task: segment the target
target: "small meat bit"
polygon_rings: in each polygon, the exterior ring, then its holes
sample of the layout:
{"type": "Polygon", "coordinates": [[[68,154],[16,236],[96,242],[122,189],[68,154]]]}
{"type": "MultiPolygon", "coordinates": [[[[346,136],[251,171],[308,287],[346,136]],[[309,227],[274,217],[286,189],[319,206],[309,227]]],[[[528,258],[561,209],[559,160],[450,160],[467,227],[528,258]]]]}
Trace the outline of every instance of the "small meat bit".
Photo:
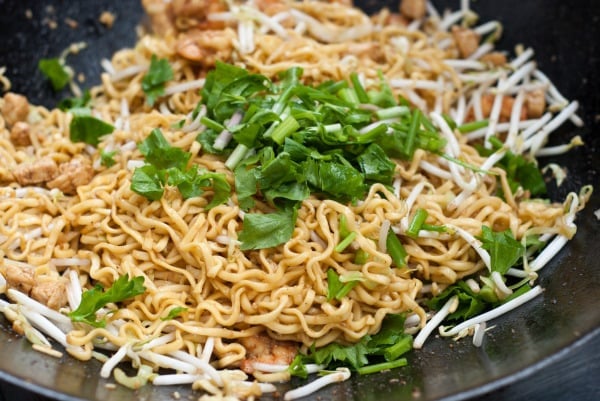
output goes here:
{"type": "Polygon", "coordinates": [[[247,354],[241,365],[240,369],[249,374],[253,373],[255,369],[253,365],[255,362],[269,364],[274,364],[289,365],[293,360],[297,353],[298,347],[290,342],[281,341],[275,340],[264,334],[257,335],[240,339],[240,343],[246,348],[247,354]]]}
{"type": "Polygon", "coordinates": [[[499,67],[507,64],[507,58],[505,54],[501,52],[490,52],[490,53],[483,55],[480,59],[480,61],[486,64],[499,67]]]}
{"type": "Polygon", "coordinates": [[[230,30],[210,30],[202,31],[196,30],[182,36],[178,41],[176,45],[177,54],[189,60],[198,62],[205,67],[213,67],[217,60],[227,60],[230,56],[233,46],[233,41],[236,34],[230,30]]]}
{"type": "Polygon", "coordinates": [[[426,0],[402,0],[399,9],[401,14],[406,17],[410,19],[420,19],[424,17],[426,13],[426,0]]]}
{"type": "Polygon", "coordinates": [[[525,99],[525,103],[527,106],[527,116],[530,118],[537,118],[541,117],[546,109],[546,105],[545,94],[544,90],[540,89],[536,89],[526,93],[525,99]]]}
{"type": "Polygon", "coordinates": [[[5,268],[4,272],[8,286],[30,296],[36,300],[44,304],[50,308],[57,310],[67,304],[68,300],[66,290],[66,285],[63,278],[45,277],[44,279],[35,277],[35,273],[33,268],[24,267],[20,267],[10,264],[5,264],[5,268]]]}
{"type": "Polygon", "coordinates": [[[52,281],[40,281],[35,283],[30,293],[31,297],[51,308],[57,310],[66,305],[68,301],[66,290],[66,286],[64,280],[59,279],[52,281]]]}
{"type": "Polygon", "coordinates": [[[19,146],[23,146],[22,147],[31,145],[30,131],[30,127],[28,123],[21,121],[17,121],[12,127],[10,133],[10,139],[14,146],[19,146]]]}
{"type": "Polygon", "coordinates": [[[476,32],[470,29],[462,27],[456,26],[452,26],[452,34],[455,41],[461,57],[466,58],[473,54],[477,49],[479,47],[480,37],[476,32]]]}
{"type": "MultiPolygon", "coordinates": [[[[503,96],[502,100],[500,113],[499,117],[499,121],[504,122],[508,122],[510,119],[515,100],[512,96],[503,96]]],[[[495,99],[495,95],[489,94],[484,94],[481,98],[481,107],[483,116],[486,118],[490,116],[493,105],[495,99]]],[[[519,120],[526,120],[528,113],[527,106],[524,102],[520,115],[519,120]]]]}
{"type": "Polygon", "coordinates": [[[6,263],[5,266],[5,276],[8,286],[26,294],[29,294],[35,283],[34,270],[30,268],[22,268],[6,263]]]}
{"type": "Polygon", "coordinates": [[[58,174],[58,168],[53,159],[47,157],[33,162],[27,162],[21,163],[13,170],[13,174],[18,183],[23,186],[44,183],[54,179],[58,174]]]}
{"type": "Polygon", "coordinates": [[[58,167],[58,175],[52,180],[47,182],[47,186],[50,188],[56,188],[67,194],[75,194],[78,187],[89,183],[93,177],[94,173],[92,165],[87,158],[75,158],[70,161],[62,164],[58,167]]]}
{"type": "Polygon", "coordinates": [[[13,126],[17,122],[26,120],[29,112],[29,104],[26,97],[21,95],[9,92],[4,95],[4,102],[0,111],[4,119],[6,124],[9,128],[13,126]]]}

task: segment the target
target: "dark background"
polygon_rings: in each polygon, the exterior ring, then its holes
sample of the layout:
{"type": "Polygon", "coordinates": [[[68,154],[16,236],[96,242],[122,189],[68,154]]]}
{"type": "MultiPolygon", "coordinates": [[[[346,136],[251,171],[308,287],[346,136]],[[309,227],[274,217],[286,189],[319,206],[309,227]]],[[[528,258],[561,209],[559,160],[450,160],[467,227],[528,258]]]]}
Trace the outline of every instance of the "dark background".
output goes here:
{"type": "MultiPolygon", "coordinates": [[[[500,337],[508,331],[500,329],[486,339],[484,358],[494,357],[494,352],[506,356],[473,366],[483,366],[480,375],[494,379],[473,386],[462,370],[474,353],[465,340],[453,351],[436,341],[411,361],[417,368],[400,372],[409,383],[406,391],[385,388],[384,378],[370,378],[345,384],[340,392],[325,393],[322,399],[351,400],[377,400],[410,399],[413,389],[421,389],[422,399],[521,400],[577,400],[588,401],[600,399],[600,334],[599,321],[600,252],[597,240],[599,223],[592,213],[600,207],[597,195],[578,219],[580,232],[576,239],[542,274],[541,283],[548,288],[543,303],[525,307],[502,320],[515,338],[507,340],[500,337]],[[427,389],[425,381],[435,383],[438,374],[441,388],[427,389]],[[456,374],[455,382],[441,379],[456,374]],[[505,368],[512,360],[516,369],[505,368]]],[[[598,44],[600,17],[600,2],[593,0],[560,1],[556,0],[479,0],[471,6],[482,15],[481,21],[499,18],[505,25],[504,37],[499,47],[510,51],[517,42],[534,47],[539,65],[567,98],[581,100],[580,114],[586,122],[586,127],[574,131],[583,136],[586,146],[554,160],[568,167],[571,182],[552,192],[555,199],[562,199],[566,192],[590,183],[599,191],[598,130],[600,123],[600,80],[596,77],[600,70],[598,44]]],[[[14,91],[26,94],[32,102],[52,107],[69,93],[54,93],[37,69],[37,61],[43,57],[55,57],[72,42],[85,40],[94,45],[67,59],[76,72],[84,72],[86,77],[83,87],[98,83],[99,59],[135,42],[134,25],[141,20],[141,10],[137,0],[66,1],[0,0],[0,66],[7,66],[14,91]],[[118,18],[110,30],[97,20],[102,10],[112,11],[118,18]],[[78,26],[72,29],[65,22],[65,17],[76,21],[78,26]],[[25,10],[31,10],[32,18],[26,18],[25,10]],[[52,20],[58,25],[51,29],[52,20]]],[[[54,394],[52,388],[33,384],[37,378],[25,375],[29,380],[3,370],[12,365],[31,364],[33,376],[42,363],[48,375],[56,374],[56,365],[70,372],[80,369],[91,379],[89,370],[69,361],[53,364],[27,351],[27,346],[5,329],[5,321],[0,318],[0,341],[9,341],[0,347],[0,400],[49,401],[38,393],[64,400],[75,400],[72,396],[54,394]]],[[[573,132],[565,132],[555,143],[563,143],[573,132]]],[[[367,1],[366,8],[374,9],[381,2],[367,1]]],[[[443,2],[457,8],[459,0],[443,2]]]]}

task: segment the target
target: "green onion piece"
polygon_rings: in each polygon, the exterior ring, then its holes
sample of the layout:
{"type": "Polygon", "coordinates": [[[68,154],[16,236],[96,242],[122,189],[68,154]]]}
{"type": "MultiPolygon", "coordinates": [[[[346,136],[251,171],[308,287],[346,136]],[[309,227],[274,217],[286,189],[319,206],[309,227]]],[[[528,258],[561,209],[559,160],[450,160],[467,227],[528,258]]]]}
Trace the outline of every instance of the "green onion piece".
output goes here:
{"type": "Polygon", "coordinates": [[[356,232],[351,232],[334,248],[336,252],[340,253],[341,252],[348,246],[353,242],[356,237],[356,232]]]}
{"type": "Polygon", "coordinates": [[[335,299],[339,301],[343,298],[357,285],[359,281],[353,281],[345,283],[335,296],[335,299]]]}
{"type": "Polygon", "coordinates": [[[415,142],[418,128],[420,127],[421,121],[421,112],[416,107],[413,111],[412,116],[410,127],[405,142],[405,151],[409,159],[412,159],[415,149],[415,142]]]}
{"type": "Polygon", "coordinates": [[[387,119],[397,118],[407,114],[411,111],[407,106],[394,106],[392,107],[386,108],[378,110],[375,114],[380,120],[387,119]]]}
{"type": "Polygon", "coordinates": [[[351,232],[348,228],[347,223],[347,219],[345,215],[344,214],[340,214],[339,219],[339,230],[340,238],[346,238],[351,232]]]}
{"type": "Polygon", "coordinates": [[[369,97],[360,80],[357,73],[353,72],[350,76],[351,81],[355,92],[358,99],[360,103],[369,103],[369,97]]]}
{"type": "Polygon", "coordinates": [[[208,128],[213,130],[217,132],[222,132],[225,128],[225,126],[224,126],[218,122],[205,116],[202,116],[200,120],[201,123],[208,128]]]}
{"type": "Polygon", "coordinates": [[[396,267],[406,267],[406,258],[408,255],[406,251],[397,236],[390,227],[386,239],[386,243],[387,251],[390,255],[396,267]]]}
{"type": "Polygon", "coordinates": [[[248,147],[240,143],[234,149],[226,161],[224,165],[232,171],[233,171],[242,160],[249,150],[248,147]]]}
{"type": "Polygon", "coordinates": [[[280,145],[284,142],[284,139],[290,135],[298,129],[300,125],[296,119],[292,115],[288,115],[272,132],[271,137],[273,141],[280,145]]]}
{"type": "Polygon", "coordinates": [[[399,367],[406,366],[407,364],[407,358],[401,358],[390,362],[385,362],[377,364],[369,365],[358,368],[357,372],[362,375],[366,374],[370,374],[399,367]]]}
{"type": "Polygon", "coordinates": [[[417,237],[419,232],[428,216],[428,212],[425,209],[419,208],[416,212],[406,232],[406,234],[412,237],[417,237]]]}
{"type": "Polygon", "coordinates": [[[357,264],[361,265],[366,263],[369,257],[369,253],[364,250],[361,248],[357,250],[355,254],[354,263],[357,264]]]}
{"type": "Polygon", "coordinates": [[[432,225],[424,223],[423,225],[422,223],[421,230],[423,230],[437,232],[447,232],[447,227],[442,225],[432,225]]]}
{"type": "Polygon", "coordinates": [[[489,120],[485,119],[484,120],[476,121],[463,124],[457,127],[457,130],[461,133],[468,133],[488,126],[489,124],[489,120]]]}
{"type": "Polygon", "coordinates": [[[352,88],[346,87],[347,88],[343,88],[337,92],[338,97],[339,97],[343,100],[352,105],[358,105],[360,102],[358,97],[356,93],[352,88]]]}

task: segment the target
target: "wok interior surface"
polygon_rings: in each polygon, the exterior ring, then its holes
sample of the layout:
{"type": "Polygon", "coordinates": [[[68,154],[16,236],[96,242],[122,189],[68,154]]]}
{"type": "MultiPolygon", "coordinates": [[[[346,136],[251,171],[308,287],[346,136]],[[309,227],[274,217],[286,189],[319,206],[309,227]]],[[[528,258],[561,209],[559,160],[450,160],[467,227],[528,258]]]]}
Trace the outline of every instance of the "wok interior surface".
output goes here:
{"type": "MultiPolygon", "coordinates": [[[[600,302],[596,296],[600,283],[600,248],[596,244],[599,223],[594,213],[600,206],[596,193],[577,219],[578,234],[542,272],[539,282],[545,289],[544,294],[505,316],[494,320],[481,348],[473,347],[469,338],[456,342],[447,339],[431,338],[422,350],[409,353],[409,366],[379,374],[354,377],[345,383],[326,388],[308,399],[355,400],[408,400],[419,394],[419,400],[465,399],[493,389],[539,369],[560,352],[564,352],[600,327],[600,302]]],[[[504,25],[503,40],[496,46],[514,56],[514,46],[518,43],[533,47],[540,67],[568,99],[578,99],[581,104],[579,114],[587,124],[583,129],[568,126],[550,141],[556,144],[567,142],[575,134],[581,135],[586,145],[575,149],[565,156],[541,160],[541,166],[553,161],[567,168],[568,180],[561,187],[551,186],[552,199],[560,202],[569,191],[578,190],[583,184],[591,184],[598,190],[600,167],[597,152],[600,141],[597,131],[600,127],[600,85],[595,75],[600,68],[598,47],[600,8],[593,0],[562,1],[552,0],[518,1],[508,0],[501,2],[475,2],[471,5],[483,22],[498,18],[504,25]]],[[[82,2],[49,1],[43,6],[33,0],[16,1],[0,1],[4,9],[0,19],[0,32],[4,42],[0,49],[0,65],[5,65],[15,91],[26,94],[31,102],[53,107],[65,94],[54,94],[37,69],[37,59],[57,56],[69,44],[84,39],[89,48],[68,60],[76,72],[85,72],[87,85],[98,82],[101,57],[108,57],[120,48],[133,45],[135,38],[135,27],[143,18],[138,0],[82,2]],[[109,30],[97,21],[102,10],[112,11],[117,17],[115,25],[109,30]],[[49,28],[43,18],[53,17],[59,23],[56,29],[49,28]],[[66,16],[78,21],[78,28],[70,28],[63,22],[66,16]],[[25,17],[26,9],[34,11],[31,19],[25,17]]],[[[84,364],[68,356],[58,359],[43,355],[33,350],[28,342],[11,331],[3,315],[0,319],[0,378],[47,396],[64,400],[170,400],[175,390],[184,398],[192,393],[188,387],[145,387],[135,392],[120,386],[112,390],[105,387],[109,381],[99,378],[100,363],[94,360],[84,364]]],[[[370,12],[382,6],[383,2],[369,0],[358,3],[370,12]]],[[[435,1],[438,10],[459,7],[459,1],[435,1]]],[[[281,386],[282,392],[300,382],[294,380],[281,386]]],[[[392,9],[397,7],[396,2],[387,2],[392,9]]]]}

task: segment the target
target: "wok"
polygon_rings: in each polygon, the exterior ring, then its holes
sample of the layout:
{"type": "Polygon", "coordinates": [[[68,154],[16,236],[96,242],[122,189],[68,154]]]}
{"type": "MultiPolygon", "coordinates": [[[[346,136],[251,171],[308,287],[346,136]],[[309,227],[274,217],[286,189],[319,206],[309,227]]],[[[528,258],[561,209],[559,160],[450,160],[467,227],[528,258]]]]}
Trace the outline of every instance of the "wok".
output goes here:
{"type": "MultiPolygon", "coordinates": [[[[600,206],[599,197],[595,194],[587,207],[577,218],[578,234],[542,272],[539,283],[546,289],[542,296],[493,322],[497,326],[488,334],[482,348],[474,348],[468,339],[456,342],[433,337],[421,351],[411,351],[407,367],[375,375],[356,377],[340,385],[327,388],[314,395],[310,399],[353,400],[460,400],[472,398],[511,384],[528,394],[546,394],[548,381],[529,379],[542,373],[556,379],[575,379],[574,371],[581,373],[577,393],[564,394],[565,398],[596,399],[600,390],[596,381],[600,366],[600,302],[597,295],[600,284],[600,248],[596,242],[600,224],[594,213],[600,206]]],[[[500,19],[505,27],[503,38],[498,47],[510,51],[518,43],[533,47],[540,66],[567,98],[580,100],[582,104],[579,113],[587,123],[584,128],[567,127],[550,141],[557,144],[565,142],[576,132],[582,136],[587,145],[573,150],[565,156],[542,160],[542,165],[552,161],[568,167],[569,180],[560,187],[551,186],[551,197],[561,201],[568,192],[590,183],[598,190],[600,167],[597,150],[600,143],[600,83],[596,75],[600,68],[598,45],[600,6],[595,0],[562,1],[558,0],[505,0],[474,2],[473,7],[484,21],[500,19]]],[[[52,107],[66,94],[55,94],[37,69],[37,60],[43,57],[56,57],[69,43],[84,40],[90,45],[79,54],[68,59],[69,64],[86,76],[85,86],[97,83],[100,70],[99,59],[135,42],[134,26],[142,20],[142,11],[137,0],[71,2],[58,0],[39,2],[35,0],[0,0],[0,66],[5,65],[15,91],[26,94],[32,102],[52,107]],[[97,18],[104,9],[117,15],[116,24],[110,29],[100,23],[97,18]],[[77,28],[65,23],[65,17],[77,21],[77,28]],[[26,10],[31,10],[31,18],[27,18],[26,10]],[[58,25],[53,30],[51,21],[58,25]]],[[[98,377],[100,362],[82,363],[66,356],[59,360],[33,351],[28,343],[9,330],[3,315],[0,319],[0,378],[12,388],[24,388],[19,396],[37,400],[36,394],[62,400],[145,400],[150,401],[170,399],[176,389],[184,400],[193,393],[186,387],[145,387],[135,392],[122,387],[112,390],[105,388],[106,381],[98,377]]],[[[369,12],[381,7],[382,1],[366,0],[361,5],[369,12]]],[[[520,391],[493,392],[497,400],[504,395],[520,399],[520,391]]],[[[447,6],[457,8],[460,1],[434,2],[440,10],[447,6]]],[[[562,384],[550,384],[556,393],[562,384]]],[[[295,383],[281,385],[282,391],[295,383]]],[[[389,7],[398,7],[394,0],[389,7]]],[[[574,389],[565,382],[566,389],[574,389]]]]}

